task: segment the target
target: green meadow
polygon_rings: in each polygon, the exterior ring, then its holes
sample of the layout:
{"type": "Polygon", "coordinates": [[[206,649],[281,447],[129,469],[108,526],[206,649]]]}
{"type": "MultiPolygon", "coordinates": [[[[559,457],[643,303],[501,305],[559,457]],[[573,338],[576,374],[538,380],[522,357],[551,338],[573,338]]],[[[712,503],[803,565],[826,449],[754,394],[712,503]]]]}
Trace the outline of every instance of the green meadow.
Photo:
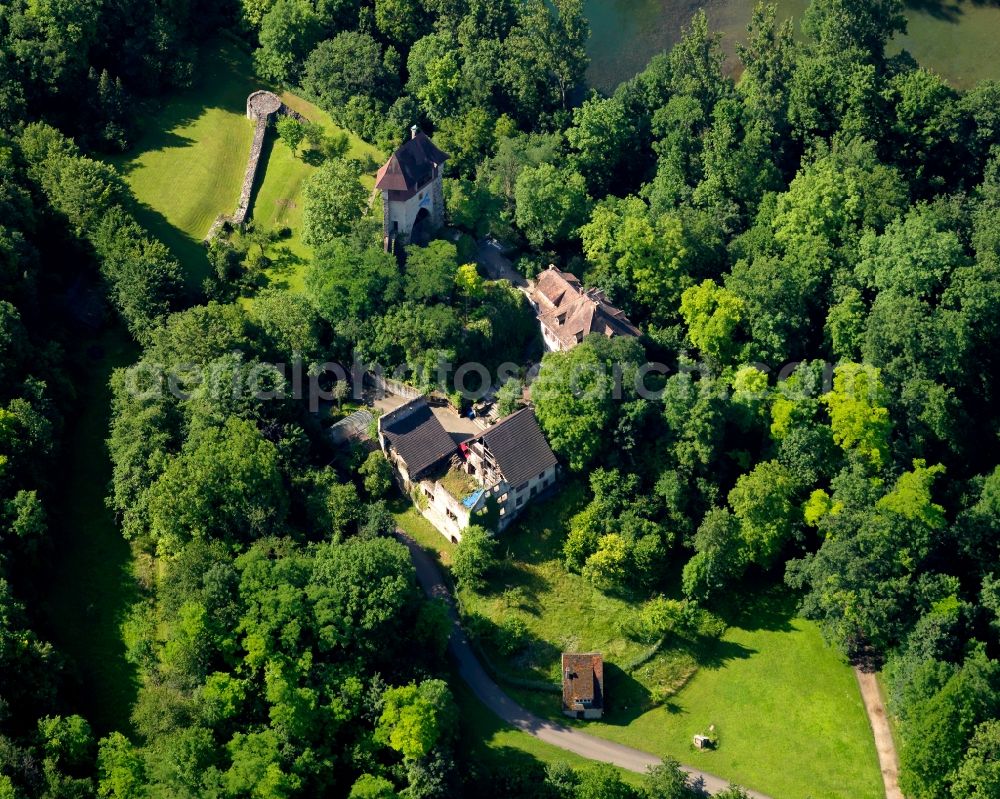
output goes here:
{"type": "MultiPolygon", "coordinates": [[[[168,245],[182,263],[192,287],[199,287],[207,273],[208,263],[202,241],[218,215],[233,213],[241,189],[254,125],[245,116],[246,97],[254,90],[268,87],[255,79],[250,56],[238,43],[225,39],[204,49],[193,86],[175,96],[144,118],[143,132],[128,153],[113,160],[123,174],[138,201],[137,215],[150,231],[168,245]]],[[[270,231],[288,227],[292,236],[281,241],[269,253],[274,264],[268,274],[273,285],[301,288],[301,267],[311,254],[299,237],[302,210],[301,191],[304,180],[317,168],[298,157],[271,131],[266,139],[251,205],[251,217],[270,231]]],[[[330,132],[348,135],[347,157],[381,159],[379,151],[335,125],[326,113],[300,97],[287,92],[280,95],[286,104],[330,132]]],[[[373,176],[365,176],[366,185],[373,185],[373,176]]]]}
{"type": "MultiPolygon", "coordinates": [[[[741,586],[720,613],[727,626],[721,637],[705,634],[688,640],[672,639],[647,663],[627,673],[624,667],[649,649],[624,634],[621,622],[636,607],[625,598],[606,594],[563,566],[562,546],[570,518],[586,501],[580,484],[570,481],[551,499],[528,509],[523,519],[499,539],[500,562],[483,591],[459,590],[464,613],[480,615],[499,627],[512,616],[520,619],[527,631],[526,644],[512,654],[502,652],[487,637],[482,646],[494,669],[509,678],[558,684],[562,651],[600,651],[604,654],[608,708],[602,722],[574,722],[561,715],[558,694],[505,686],[511,695],[538,715],[656,754],[665,755],[781,799],[878,799],[882,794],[882,782],[873,738],[853,672],[822,638],[816,625],[796,616],[797,599],[780,587],[741,586]],[[720,742],[716,751],[695,750],[691,738],[713,725],[720,742]]],[[[447,567],[455,548],[412,508],[399,504],[396,522],[447,567]]],[[[517,742],[522,734],[502,727],[517,742]]]]}

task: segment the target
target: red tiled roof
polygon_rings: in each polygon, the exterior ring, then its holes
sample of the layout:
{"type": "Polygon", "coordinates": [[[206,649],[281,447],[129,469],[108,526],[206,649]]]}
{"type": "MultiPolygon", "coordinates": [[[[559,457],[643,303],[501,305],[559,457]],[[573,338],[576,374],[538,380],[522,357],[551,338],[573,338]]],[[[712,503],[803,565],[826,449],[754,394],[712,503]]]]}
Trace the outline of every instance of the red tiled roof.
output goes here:
{"type": "Polygon", "coordinates": [[[563,709],[573,711],[591,709],[600,709],[604,707],[603,659],[601,653],[562,653],[563,693],[563,709]]]}
{"type": "Polygon", "coordinates": [[[578,278],[551,266],[539,275],[535,285],[533,297],[538,307],[538,319],[559,340],[570,348],[588,335],[595,333],[609,337],[617,335],[626,336],[640,336],[641,332],[627,317],[623,311],[612,306],[603,292],[598,288],[583,289],[578,278]]]}
{"type": "Polygon", "coordinates": [[[413,193],[432,179],[435,175],[435,169],[443,164],[448,155],[436,147],[428,136],[421,131],[417,132],[395,151],[377,173],[375,187],[380,190],[384,190],[413,193]]]}

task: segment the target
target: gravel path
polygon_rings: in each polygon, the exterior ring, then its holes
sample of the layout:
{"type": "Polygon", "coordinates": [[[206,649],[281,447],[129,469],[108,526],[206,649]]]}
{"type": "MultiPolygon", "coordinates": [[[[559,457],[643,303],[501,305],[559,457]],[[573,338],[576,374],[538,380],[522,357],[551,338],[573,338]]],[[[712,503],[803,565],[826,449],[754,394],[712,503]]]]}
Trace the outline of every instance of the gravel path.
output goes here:
{"type": "Polygon", "coordinates": [[[889,721],[875,674],[855,668],[856,676],[874,736],[887,799],[905,799],[898,784],[899,762],[889,721]]]}
{"type": "MultiPolygon", "coordinates": [[[[661,762],[660,758],[652,754],[596,737],[538,717],[516,703],[492,680],[479,661],[459,621],[453,600],[445,584],[438,564],[425,550],[401,531],[397,530],[396,537],[408,547],[420,583],[428,596],[443,598],[448,603],[453,629],[449,643],[449,650],[458,667],[459,674],[484,705],[509,724],[552,745],[591,760],[610,763],[633,772],[644,773],[661,762]]],[[[709,773],[688,767],[682,767],[694,785],[700,785],[711,795],[728,788],[729,782],[709,773]]],[[[755,799],[770,799],[766,795],[749,790],[749,795],[755,799]]]]}

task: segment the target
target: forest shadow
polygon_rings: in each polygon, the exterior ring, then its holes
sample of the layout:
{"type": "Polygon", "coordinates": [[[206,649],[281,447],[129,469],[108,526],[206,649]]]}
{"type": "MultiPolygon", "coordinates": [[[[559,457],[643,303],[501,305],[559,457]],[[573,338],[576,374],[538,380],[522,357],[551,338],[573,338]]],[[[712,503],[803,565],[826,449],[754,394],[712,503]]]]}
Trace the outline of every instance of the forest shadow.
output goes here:
{"type": "Polygon", "coordinates": [[[209,263],[205,246],[169,222],[163,214],[146,203],[133,199],[130,204],[130,208],[139,223],[151,234],[165,245],[180,263],[185,275],[185,281],[189,290],[197,293],[201,290],[202,282],[209,273],[209,263]]]}
{"type": "Polygon", "coordinates": [[[138,114],[144,119],[138,126],[135,142],[115,165],[127,172],[142,153],[189,145],[193,141],[172,132],[195,122],[206,112],[213,109],[242,114],[245,110],[246,98],[256,88],[263,88],[253,77],[253,66],[250,56],[237,42],[220,37],[206,42],[200,50],[194,73],[197,77],[195,83],[188,88],[171,96],[168,105],[158,105],[153,100],[138,114]]]}
{"type": "Polygon", "coordinates": [[[699,637],[690,643],[691,650],[700,668],[719,669],[736,660],[745,660],[757,654],[757,650],[732,641],[708,637],[699,637]]]}
{"type": "Polygon", "coordinates": [[[923,13],[936,19],[954,24],[957,24],[964,12],[959,4],[955,2],[946,3],[939,0],[905,0],[906,9],[923,13]]]}
{"type": "Polygon", "coordinates": [[[120,627],[138,596],[129,544],[122,536],[114,515],[104,502],[111,479],[111,465],[105,442],[111,403],[109,380],[112,370],[133,361],[136,350],[124,330],[116,328],[96,338],[80,338],[78,350],[72,354],[78,397],[75,414],[68,419],[63,464],[65,468],[51,520],[53,546],[47,591],[43,605],[47,631],[60,650],[68,656],[65,688],[69,705],[88,718],[100,735],[114,730],[129,731],[131,709],[137,697],[139,684],[136,667],[128,661],[120,627]]]}
{"type": "Polygon", "coordinates": [[[759,585],[754,585],[752,581],[736,587],[732,593],[715,601],[712,608],[729,626],[751,631],[790,632],[794,629],[790,623],[797,614],[799,605],[799,597],[781,585],[766,585],[763,579],[759,585]]]}
{"type": "Polygon", "coordinates": [[[907,9],[923,13],[936,19],[953,24],[958,24],[965,12],[963,5],[978,7],[1000,7],[1000,0],[954,0],[950,2],[942,2],[942,0],[905,0],[905,5],[907,9]]]}
{"type": "Polygon", "coordinates": [[[268,268],[269,274],[265,276],[265,286],[280,289],[287,289],[291,286],[287,278],[305,264],[306,260],[292,251],[288,245],[273,245],[268,252],[269,263],[268,268]]]}
{"type": "MultiPolygon", "coordinates": [[[[143,165],[140,156],[148,152],[155,152],[192,146],[197,143],[195,139],[178,134],[171,130],[157,128],[155,133],[149,133],[142,137],[143,145],[142,150],[134,148],[128,150],[124,154],[111,159],[116,169],[123,176],[127,176],[143,165]]],[[[181,127],[187,123],[182,121],[172,125],[172,127],[181,127]]]]}

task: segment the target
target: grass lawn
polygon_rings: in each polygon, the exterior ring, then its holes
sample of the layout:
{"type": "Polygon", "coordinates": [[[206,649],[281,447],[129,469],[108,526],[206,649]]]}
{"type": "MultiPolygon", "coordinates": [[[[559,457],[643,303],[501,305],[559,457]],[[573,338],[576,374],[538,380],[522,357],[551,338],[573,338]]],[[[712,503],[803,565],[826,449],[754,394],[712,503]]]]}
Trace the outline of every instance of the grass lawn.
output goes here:
{"type": "MultiPolygon", "coordinates": [[[[688,684],[662,706],[638,715],[615,703],[615,685],[608,679],[609,712],[604,721],[581,724],[588,732],[655,753],[666,755],[764,792],[778,799],[808,799],[812,798],[877,799],[884,795],[874,742],[853,673],[824,643],[815,625],[792,615],[792,603],[780,597],[768,610],[753,605],[739,626],[731,626],[713,649],[707,646],[704,661],[688,684]],[[705,732],[714,724],[720,741],[717,751],[699,752],[691,744],[693,734],[705,732]]],[[[538,713],[561,721],[552,699],[538,693],[512,690],[512,695],[538,713]]]]}
{"type": "MultiPolygon", "coordinates": [[[[573,753],[563,750],[507,725],[484,706],[456,675],[452,674],[449,684],[460,710],[460,746],[471,762],[508,770],[531,767],[541,763],[546,764],[565,763],[575,768],[582,769],[593,767],[594,763],[573,753]]],[[[621,769],[616,770],[627,783],[638,786],[646,783],[643,775],[621,769]]]]}
{"type": "Polygon", "coordinates": [[[436,557],[444,566],[450,566],[456,546],[447,539],[405,498],[397,498],[393,502],[391,507],[397,526],[405,532],[427,551],[436,557]]]}
{"type": "MultiPolygon", "coordinates": [[[[202,241],[217,215],[233,213],[241,188],[254,126],[245,116],[246,96],[265,85],[254,77],[251,56],[237,43],[225,38],[204,47],[193,87],[175,96],[144,120],[144,132],[129,152],[112,160],[124,175],[139,203],[137,214],[146,227],[171,248],[184,267],[192,287],[199,288],[209,268],[202,241]]],[[[292,155],[290,149],[271,132],[266,139],[250,215],[268,229],[290,226],[294,235],[275,246],[269,254],[276,262],[269,275],[276,285],[301,288],[301,267],[311,253],[299,238],[302,211],[300,193],[304,179],[317,168],[292,155]]],[[[333,132],[340,131],[324,112],[302,99],[288,93],[281,95],[286,104],[333,132]]],[[[381,154],[350,133],[348,157],[372,156],[378,162],[381,154]]],[[[368,186],[373,185],[373,176],[366,176],[368,186]]]]}
{"type": "MultiPolygon", "coordinates": [[[[491,660],[512,677],[560,683],[560,656],[562,651],[601,651],[610,665],[630,663],[647,651],[650,645],[632,640],[621,632],[621,623],[636,607],[625,598],[609,595],[597,589],[579,575],[567,571],[563,565],[562,544],[570,517],[583,507],[586,497],[582,484],[570,481],[551,499],[530,507],[517,525],[499,539],[498,553],[503,561],[484,593],[462,589],[460,596],[464,609],[498,623],[513,616],[520,618],[529,630],[527,647],[514,656],[506,658],[488,641],[484,646],[491,660]]],[[[695,653],[688,647],[679,646],[662,652],[640,669],[642,684],[631,685],[629,696],[633,707],[651,707],[655,698],[673,694],[698,668],[695,653]]]]}
{"type": "Polygon", "coordinates": [[[70,662],[70,705],[89,720],[98,734],[128,729],[131,710],[138,689],[134,667],[127,663],[119,626],[135,597],[131,552],[104,500],[111,477],[111,466],[105,445],[110,408],[109,377],[113,368],[133,362],[136,352],[123,331],[111,331],[96,341],[84,343],[74,361],[87,369],[75,381],[78,400],[70,417],[62,457],[61,492],[53,509],[51,525],[52,549],[47,593],[43,606],[45,633],[70,662]]]}
{"type": "MultiPolygon", "coordinates": [[[[294,156],[288,146],[274,135],[269,135],[263,152],[262,163],[267,168],[252,207],[252,217],[271,231],[289,226],[293,235],[277,244],[267,253],[273,262],[267,273],[271,285],[302,291],[303,267],[312,254],[311,248],[301,241],[302,203],[300,196],[303,182],[317,168],[294,156]]],[[[289,92],[280,95],[286,105],[324,128],[330,135],[345,132],[333,123],[330,116],[313,104],[289,92]]],[[[385,157],[374,147],[353,134],[349,134],[349,145],[345,157],[363,160],[369,156],[380,166],[385,157]]],[[[370,191],[374,185],[374,173],[362,175],[362,182],[370,191]]],[[[376,211],[381,214],[381,205],[376,202],[376,211]]]]}
{"type": "MultiPolygon", "coordinates": [[[[608,92],[644,68],[652,56],[678,41],[682,27],[688,26],[692,15],[698,7],[705,7],[711,29],[724,34],[723,45],[728,55],[727,67],[736,68],[735,43],[746,39],[746,26],[755,3],[744,0],[717,0],[708,4],[691,0],[630,0],[626,2],[608,2],[604,0],[585,0],[585,9],[592,31],[587,48],[591,59],[587,74],[590,85],[608,92]]],[[[940,74],[956,87],[968,88],[980,79],[1000,79],[1000,5],[990,0],[907,0],[904,5],[908,24],[908,33],[895,38],[890,44],[890,53],[906,48],[924,66],[940,74]]],[[[779,21],[792,16],[799,24],[810,0],[777,0],[779,21]]]]}
{"type": "MultiPolygon", "coordinates": [[[[823,641],[816,625],[795,616],[796,599],[782,588],[747,589],[732,601],[736,609],[723,614],[729,626],[721,638],[703,637],[670,643],[648,663],[629,675],[620,668],[648,648],[622,634],[619,622],[636,607],[625,598],[606,595],[563,567],[561,549],[568,520],[586,500],[582,484],[570,482],[552,499],[529,508],[521,522],[500,538],[499,550],[503,561],[485,592],[460,591],[464,611],[479,613],[498,624],[512,615],[522,618],[528,630],[528,646],[506,657],[489,641],[484,646],[493,664],[512,677],[559,682],[559,656],[564,650],[600,651],[604,654],[609,707],[604,722],[577,722],[589,732],[699,767],[782,799],[832,798],[875,799],[881,795],[882,785],[873,739],[852,671],[823,641]],[[714,724],[720,739],[718,751],[697,752],[691,744],[692,736],[714,724]]],[[[446,565],[454,547],[413,509],[401,510],[396,521],[427,548],[438,552],[446,565]]],[[[560,713],[557,695],[507,687],[511,694],[537,714],[570,724],[560,713]]]]}
{"type": "Polygon", "coordinates": [[[245,115],[246,97],[255,86],[249,56],[235,44],[225,39],[216,46],[205,46],[199,69],[195,70],[195,86],[173,97],[143,121],[143,134],[128,153],[115,159],[141,206],[137,212],[142,224],[171,248],[186,270],[192,286],[199,287],[209,265],[201,242],[219,213],[233,213],[238,199],[254,128],[245,115]]]}

